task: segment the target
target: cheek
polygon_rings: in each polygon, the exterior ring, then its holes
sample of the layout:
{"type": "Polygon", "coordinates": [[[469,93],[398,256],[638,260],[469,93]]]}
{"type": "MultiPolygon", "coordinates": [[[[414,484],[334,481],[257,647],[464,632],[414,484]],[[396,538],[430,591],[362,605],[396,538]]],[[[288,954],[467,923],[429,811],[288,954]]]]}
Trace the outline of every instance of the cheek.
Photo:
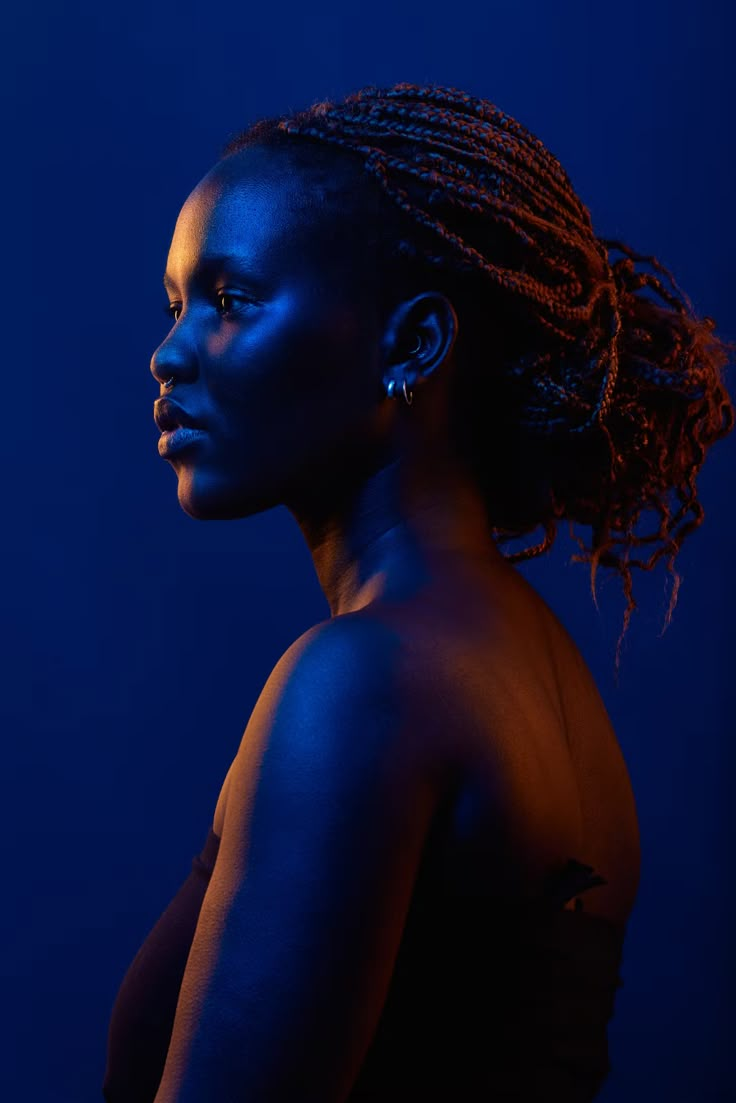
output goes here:
{"type": "Polygon", "coordinates": [[[316,292],[307,296],[286,293],[238,322],[223,322],[208,338],[205,359],[209,366],[208,390],[225,434],[236,448],[238,466],[260,459],[270,467],[300,456],[307,465],[312,457],[341,450],[346,433],[362,433],[381,396],[376,335],[365,309],[323,289],[320,295],[316,292]]]}
{"type": "Polygon", "coordinates": [[[346,312],[330,312],[327,317],[288,318],[251,328],[243,327],[238,333],[213,335],[207,351],[210,362],[218,367],[213,371],[212,388],[219,400],[246,404],[255,418],[269,414],[275,405],[297,410],[307,417],[324,408],[330,415],[359,397],[368,367],[369,349],[346,312]]]}

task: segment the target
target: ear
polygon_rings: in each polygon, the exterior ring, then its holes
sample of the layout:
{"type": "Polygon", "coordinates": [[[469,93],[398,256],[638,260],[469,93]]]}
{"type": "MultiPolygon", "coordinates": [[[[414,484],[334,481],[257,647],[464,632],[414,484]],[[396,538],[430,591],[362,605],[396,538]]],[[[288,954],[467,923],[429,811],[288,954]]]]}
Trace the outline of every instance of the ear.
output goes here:
{"type": "Polygon", "coordinates": [[[427,291],[399,303],[392,312],[385,326],[382,345],[384,354],[384,385],[393,378],[400,389],[404,381],[410,386],[430,375],[446,361],[451,354],[458,333],[458,318],[452,303],[444,294],[438,291],[427,291]]]}

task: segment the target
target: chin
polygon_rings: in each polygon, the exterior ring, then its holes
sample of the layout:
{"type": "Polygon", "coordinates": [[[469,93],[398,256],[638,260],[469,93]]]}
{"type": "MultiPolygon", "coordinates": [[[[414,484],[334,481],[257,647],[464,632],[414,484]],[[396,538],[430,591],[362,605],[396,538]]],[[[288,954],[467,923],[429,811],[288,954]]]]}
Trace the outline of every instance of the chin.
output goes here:
{"type": "Polygon", "coordinates": [[[195,520],[228,520],[244,518],[261,512],[277,504],[260,496],[249,495],[244,487],[236,487],[222,480],[215,480],[192,467],[182,466],[178,471],[178,481],[177,494],[179,503],[184,512],[195,520]]]}

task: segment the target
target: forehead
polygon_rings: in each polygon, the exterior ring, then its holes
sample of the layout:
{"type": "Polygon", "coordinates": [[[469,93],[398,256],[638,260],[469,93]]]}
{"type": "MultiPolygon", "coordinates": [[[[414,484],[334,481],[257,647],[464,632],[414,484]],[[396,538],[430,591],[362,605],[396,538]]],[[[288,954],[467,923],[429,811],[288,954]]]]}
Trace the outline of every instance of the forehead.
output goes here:
{"type": "Polygon", "coordinates": [[[253,146],[218,162],[196,187],[186,201],[177,220],[167,267],[169,274],[176,278],[176,269],[195,264],[199,255],[234,255],[264,271],[276,266],[282,271],[284,265],[323,262],[345,251],[344,211],[328,199],[316,176],[300,167],[283,151],[253,146]]]}

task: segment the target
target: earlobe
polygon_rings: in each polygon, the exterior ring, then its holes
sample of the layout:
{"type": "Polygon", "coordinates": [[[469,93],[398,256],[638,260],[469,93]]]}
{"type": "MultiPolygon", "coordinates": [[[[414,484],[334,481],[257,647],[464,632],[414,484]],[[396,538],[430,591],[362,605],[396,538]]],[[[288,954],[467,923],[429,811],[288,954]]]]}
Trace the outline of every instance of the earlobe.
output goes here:
{"type": "Polygon", "coordinates": [[[408,388],[406,379],[404,379],[400,392],[398,389],[398,381],[392,378],[386,385],[386,393],[389,398],[397,398],[399,393],[403,393],[404,399],[407,405],[411,405],[413,400],[413,392],[408,388]]]}
{"type": "Polygon", "coordinates": [[[410,302],[401,304],[391,321],[388,332],[389,346],[396,350],[395,356],[389,358],[391,378],[384,381],[387,397],[394,398],[403,397],[407,405],[412,405],[413,397],[409,384],[421,383],[435,371],[448,357],[453,347],[457,329],[457,317],[451,303],[443,294],[430,292],[421,295],[410,302]],[[409,339],[403,340],[398,333],[407,329],[413,320],[415,330],[409,339]]]}

